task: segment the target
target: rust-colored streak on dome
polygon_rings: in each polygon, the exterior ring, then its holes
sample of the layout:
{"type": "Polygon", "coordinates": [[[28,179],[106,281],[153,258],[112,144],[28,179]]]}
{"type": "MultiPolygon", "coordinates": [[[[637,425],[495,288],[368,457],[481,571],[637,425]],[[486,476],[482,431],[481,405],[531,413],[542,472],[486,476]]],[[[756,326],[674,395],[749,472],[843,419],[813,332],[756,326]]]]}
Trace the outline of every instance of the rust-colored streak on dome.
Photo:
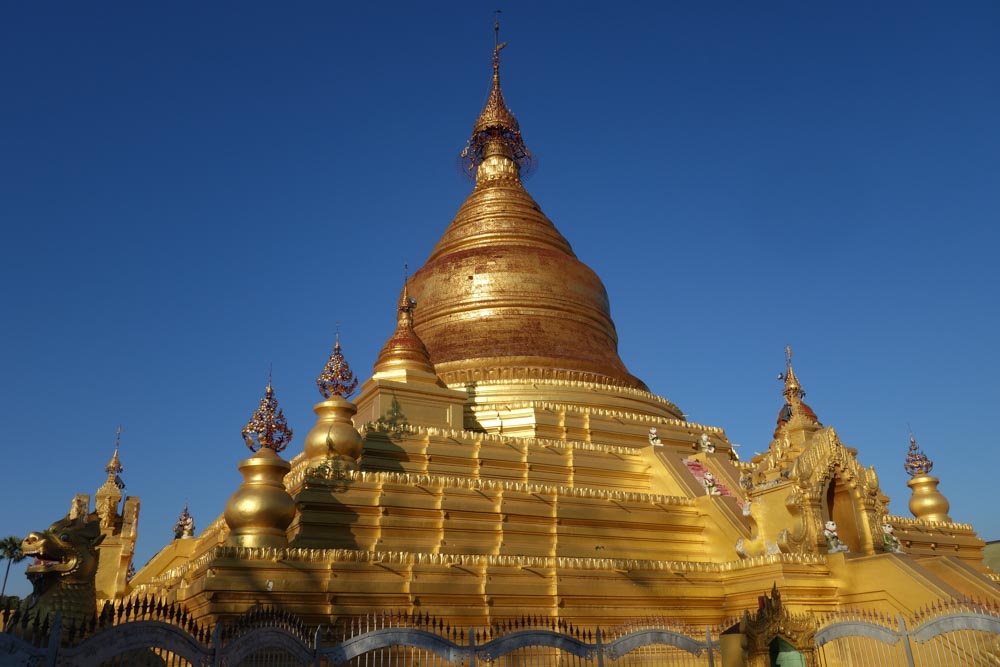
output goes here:
{"type": "Polygon", "coordinates": [[[503,156],[495,156],[514,168],[515,178],[487,177],[490,158],[481,165],[476,188],[463,204],[424,265],[412,278],[408,290],[421,306],[414,314],[414,329],[427,348],[439,376],[449,385],[493,378],[542,378],[591,381],[646,389],[644,384],[629,373],[617,354],[617,335],[611,318],[607,293],[598,276],[575,256],[569,244],[518,181],[512,160],[503,156]]]}

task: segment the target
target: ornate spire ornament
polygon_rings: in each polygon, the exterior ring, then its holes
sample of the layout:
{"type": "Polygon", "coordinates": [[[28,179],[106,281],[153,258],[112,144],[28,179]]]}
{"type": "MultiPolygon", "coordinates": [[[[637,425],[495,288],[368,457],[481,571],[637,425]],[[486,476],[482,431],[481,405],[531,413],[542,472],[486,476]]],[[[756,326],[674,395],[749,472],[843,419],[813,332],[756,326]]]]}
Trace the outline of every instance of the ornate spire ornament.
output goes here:
{"type": "Polygon", "coordinates": [[[125,471],[120,461],[119,456],[120,441],[122,430],[120,424],[117,429],[115,447],[112,457],[104,470],[108,475],[107,482],[113,484],[119,489],[123,489],[125,485],[119,474],[125,471]]]}
{"type": "Polygon", "coordinates": [[[265,395],[256,411],[241,432],[242,436],[247,447],[254,452],[264,448],[279,452],[283,451],[291,440],[293,435],[292,429],[288,427],[285,417],[274,395],[270,373],[265,391],[265,395]]]}
{"type": "Polygon", "coordinates": [[[404,286],[397,305],[397,326],[394,333],[383,347],[374,367],[376,374],[397,370],[419,371],[434,376],[435,372],[426,347],[414,330],[414,312],[418,303],[409,293],[409,281],[408,276],[404,279],[404,286]]]}
{"type": "Polygon", "coordinates": [[[939,479],[928,474],[934,466],[930,460],[917,446],[915,438],[911,429],[910,436],[910,445],[904,468],[911,477],[907,484],[913,491],[908,505],[911,512],[918,519],[934,522],[952,522],[948,512],[950,508],[950,504],[946,497],[938,490],[939,479]]]}
{"type": "Polygon", "coordinates": [[[911,429],[909,439],[910,443],[909,450],[903,468],[911,478],[916,476],[929,474],[933,467],[933,463],[918,447],[914,436],[911,429]]]}
{"type": "Polygon", "coordinates": [[[790,345],[786,345],[785,349],[786,357],[786,370],[783,374],[779,374],[779,379],[784,380],[784,388],[783,393],[787,403],[791,406],[798,404],[805,397],[805,393],[802,389],[801,385],[797,379],[792,364],[792,349],[790,345]]]}
{"type": "Polygon", "coordinates": [[[500,52],[508,43],[499,41],[499,10],[497,10],[494,23],[495,41],[493,52],[493,75],[491,89],[486,103],[475,123],[471,137],[460,155],[463,170],[471,177],[476,177],[480,164],[490,155],[499,152],[516,163],[518,173],[525,176],[535,168],[535,159],[524,143],[517,120],[506,104],[501,90],[499,74],[500,52]]]}
{"type": "Polygon", "coordinates": [[[358,382],[342,353],[338,330],[333,353],[327,362],[323,371],[316,381],[319,391],[324,398],[328,399],[335,394],[345,399],[356,390],[358,382]]]}
{"type": "Polygon", "coordinates": [[[105,481],[97,490],[95,496],[95,504],[96,510],[100,517],[102,528],[111,528],[120,517],[118,507],[125,484],[120,475],[124,469],[119,457],[120,440],[122,429],[119,424],[117,431],[114,453],[104,469],[107,474],[105,481]]]}
{"type": "Polygon", "coordinates": [[[778,379],[784,381],[783,395],[785,402],[779,413],[774,434],[775,439],[785,426],[792,422],[811,430],[822,425],[815,413],[803,400],[806,394],[796,376],[792,363],[792,349],[790,345],[785,345],[786,370],[778,375],[778,379]]]}

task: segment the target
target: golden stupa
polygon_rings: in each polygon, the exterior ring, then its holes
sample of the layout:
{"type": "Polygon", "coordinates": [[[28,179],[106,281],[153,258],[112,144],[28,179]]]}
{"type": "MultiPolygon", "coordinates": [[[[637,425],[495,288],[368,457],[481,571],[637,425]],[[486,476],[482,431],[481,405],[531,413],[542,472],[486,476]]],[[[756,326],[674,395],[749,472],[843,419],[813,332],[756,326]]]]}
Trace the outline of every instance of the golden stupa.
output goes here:
{"type": "MultiPolygon", "coordinates": [[[[911,445],[912,519],[891,514],[876,473],[807,404],[788,349],[784,394],[773,440],[764,453],[742,462],[721,427],[690,423],[673,403],[654,394],[621,363],[606,290],[524,188],[520,173],[533,159],[501,94],[498,43],[494,49],[492,90],[462,157],[476,183],[423,266],[405,283],[397,303],[397,323],[356,399],[348,400],[358,385],[338,341],[318,383],[324,400],[316,405],[317,422],[289,462],[280,457],[291,437],[270,384],[243,437],[254,454],[239,465],[245,479],[217,519],[191,538],[182,531],[126,583],[126,557],[102,560],[98,591],[105,598],[147,593],[183,605],[200,621],[237,616],[259,604],[276,605],[315,625],[386,609],[429,614],[467,627],[527,613],[595,627],[655,613],[699,624],[717,624],[758,606],[758,596],[775,588],[790,612],[815,614],[858,605],[884,613],[911,612],[933,600],[971,596],[998,601],[997,577],[983,565],[983,543],[969,525],[952,522],[928,460],[911,445]]],[[[134,541],[134,525],[116,532],[134,541]]],[[[131,555],[127,543],[114,553],[131,555]]]]}

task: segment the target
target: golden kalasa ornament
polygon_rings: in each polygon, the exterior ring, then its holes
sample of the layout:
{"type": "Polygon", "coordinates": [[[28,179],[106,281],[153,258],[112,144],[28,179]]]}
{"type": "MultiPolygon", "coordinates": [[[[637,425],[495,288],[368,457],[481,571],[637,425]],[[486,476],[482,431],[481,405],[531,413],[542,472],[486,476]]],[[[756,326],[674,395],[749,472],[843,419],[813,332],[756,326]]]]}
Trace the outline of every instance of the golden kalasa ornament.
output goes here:
{"type": "Polygon", "coordinates": [[[228,500],[224,514],[230,532],[226,542],[234,546],[257,547],[281,547],[287,545],[286,531],[295,516],[295,503],[287,491],[283,481],[291,466],[278,455],[291,441],[292,433],[275,398],[270,376],[264,397],[251,419],[242,431],[244,442],[256,454],[240,462],[239,469],[244,479],[240,487],[228,500]]]}
{"type": "Polygon", "coordinates": [[[951,519],[948,514],[950,504],[946,497],[938,490],[939,479],[928,474],[933,469],[933,463],[917,446],[915,438],[911,431],[910,436],[910,444],[904,468],[911,477],[907,484],[913,492],[908,505],[912,514],[919,519],[927,521],[942,523],[950,523],[951,519]]]}
{"type": "Polygon", "coordinates": [[[295,514],[295,503],[284,486],[283,479],[290,469],[289,463],[280,458],[273,448],[263,447],[252,456],[242,461],[239,466],[244,481],[227,502],[224,514],[229,530],[228,545],[253,547],[282,547],[287,545],[286,531],[295,514]]]}
{"type": "Polygon", "coordinates": [[[304,455],[313,465],[325,463],[329,466],[335,465],[340,469],[355,469],[362,450],[362,437],[351,422],[358,408],[346,398],[357,388],[357,382],[342,352],[338,334],[333,353],[317,383],[325,400],[315,405],[313,409],[319,419],[306,436],[304,443],[304,455]]]}

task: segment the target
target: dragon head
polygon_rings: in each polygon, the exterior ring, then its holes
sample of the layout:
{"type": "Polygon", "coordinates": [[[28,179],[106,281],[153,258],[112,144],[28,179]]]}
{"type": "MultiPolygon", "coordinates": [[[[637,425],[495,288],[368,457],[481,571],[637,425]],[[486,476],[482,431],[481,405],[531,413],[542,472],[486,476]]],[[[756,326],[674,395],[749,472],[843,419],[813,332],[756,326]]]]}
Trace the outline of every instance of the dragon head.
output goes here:
{"type": "Polygon", "coordinates": [[[84,583],[93,582],[97,569],[97,555],[96,548],[103,538],[100,528],[99,518],[95,513],[88,517],[64,518],[54,523],[44,532],[32,532],[22,541],[21,548],[24,555],[35,560],[26,568],[26,575],[32,583],[37,593],[53,584],[84,583]]]}

